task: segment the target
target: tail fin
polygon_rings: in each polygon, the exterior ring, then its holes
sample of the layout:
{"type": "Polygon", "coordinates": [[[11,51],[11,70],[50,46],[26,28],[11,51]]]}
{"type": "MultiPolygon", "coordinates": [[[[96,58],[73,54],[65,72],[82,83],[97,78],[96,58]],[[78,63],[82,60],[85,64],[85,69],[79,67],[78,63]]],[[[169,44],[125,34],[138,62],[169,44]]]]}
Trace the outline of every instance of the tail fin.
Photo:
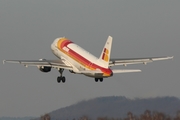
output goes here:
{"type": "Polygon", "coordinates": [[[99,59],[100,63],[101,61],[103,65],[103,67],[108,68],[109,66],[109,62],[111,51],[112,42],[113,38],[110,36],[109,36],[103,49],[101,55],[99,59]]]}

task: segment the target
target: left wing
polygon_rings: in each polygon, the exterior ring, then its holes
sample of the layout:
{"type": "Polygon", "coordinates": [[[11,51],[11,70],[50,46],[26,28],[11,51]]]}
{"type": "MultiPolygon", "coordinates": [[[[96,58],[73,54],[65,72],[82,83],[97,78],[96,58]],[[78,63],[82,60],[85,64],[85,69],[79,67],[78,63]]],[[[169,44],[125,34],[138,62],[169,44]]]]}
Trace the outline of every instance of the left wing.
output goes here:
{"type": "Polygon", "coordinates": [[[4,59],[3,64],[6,62],[11,63],[18,63],[23,65],[27,67],[30,66],[45,66],[55,68],[61,68],[68,69],[72,70],[72,66],[65,64],[65,60],[61,59],[57,60],[51,60],[41,59],[39,60],[5,60],[4,59]]]}
{"type": "Polygon", "coordinates": [[[109,64],[109,66],[124,65],[125,66],[129,64],[141,64],[141,63],[145,64],[155,61],[163,60],[172,59],[173,57],[174,56],[170,57],[156,57],[142,58],[135,58],[121,59],[110,59],[109,64]]]}

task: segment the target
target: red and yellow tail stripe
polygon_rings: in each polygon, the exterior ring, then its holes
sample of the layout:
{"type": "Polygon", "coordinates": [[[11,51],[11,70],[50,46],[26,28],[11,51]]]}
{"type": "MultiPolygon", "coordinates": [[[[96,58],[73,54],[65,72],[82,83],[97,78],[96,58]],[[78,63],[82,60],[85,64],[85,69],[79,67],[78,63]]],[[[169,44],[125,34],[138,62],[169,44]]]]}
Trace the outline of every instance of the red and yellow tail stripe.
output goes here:
{"type": "Polygon", "coordinates": [[[109,58],[109,50],[105,48],[104,49],[104,53],[103,51],[102,59],[107,62],[108,62],[109,58]]]}

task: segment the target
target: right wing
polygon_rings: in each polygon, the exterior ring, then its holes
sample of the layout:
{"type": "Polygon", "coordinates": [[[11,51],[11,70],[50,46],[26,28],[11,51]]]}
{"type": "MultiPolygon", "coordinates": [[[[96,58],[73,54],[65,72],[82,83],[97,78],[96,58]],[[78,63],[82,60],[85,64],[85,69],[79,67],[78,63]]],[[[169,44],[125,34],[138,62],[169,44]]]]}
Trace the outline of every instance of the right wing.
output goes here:
{"type": "Polygon", "coordinates": [[[145,64],[155,61],[163,60],[172,59],[173,57],[174,56],[170,57],[156,57],[142,58],[135,58],[121,59],[110,59],[109,64],[109,66],[124,65],[125,66],[129,64],[138,64],[142,63],[145,64]]]}
{"type": "Polygon", "coordinates": [[[47,67],[58,68],[56,69],[62,68],[72,70],[72,66],[71,66],[67,64],[65,64],[65,60],[61,59],[57,60],[51,60],[42,59],[38,60],[4,60],[3,63],[4,65],[5,62],[10,63],[18,63],[23,65],[27,67],[30,66],[42,66],[46,67],[47,65],[47,67]]]}

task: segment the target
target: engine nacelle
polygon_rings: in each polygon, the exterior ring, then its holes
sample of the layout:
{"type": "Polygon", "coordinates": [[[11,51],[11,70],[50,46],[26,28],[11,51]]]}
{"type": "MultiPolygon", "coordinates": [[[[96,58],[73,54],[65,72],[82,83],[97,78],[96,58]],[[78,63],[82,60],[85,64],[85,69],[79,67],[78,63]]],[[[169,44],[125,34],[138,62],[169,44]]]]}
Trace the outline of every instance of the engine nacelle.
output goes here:
{"type": "Polygon", "coordinates": [[[38,69],[42,72],[50,72],[51,71],[51,67],[41,66],[39,66],[38,69]]]}

